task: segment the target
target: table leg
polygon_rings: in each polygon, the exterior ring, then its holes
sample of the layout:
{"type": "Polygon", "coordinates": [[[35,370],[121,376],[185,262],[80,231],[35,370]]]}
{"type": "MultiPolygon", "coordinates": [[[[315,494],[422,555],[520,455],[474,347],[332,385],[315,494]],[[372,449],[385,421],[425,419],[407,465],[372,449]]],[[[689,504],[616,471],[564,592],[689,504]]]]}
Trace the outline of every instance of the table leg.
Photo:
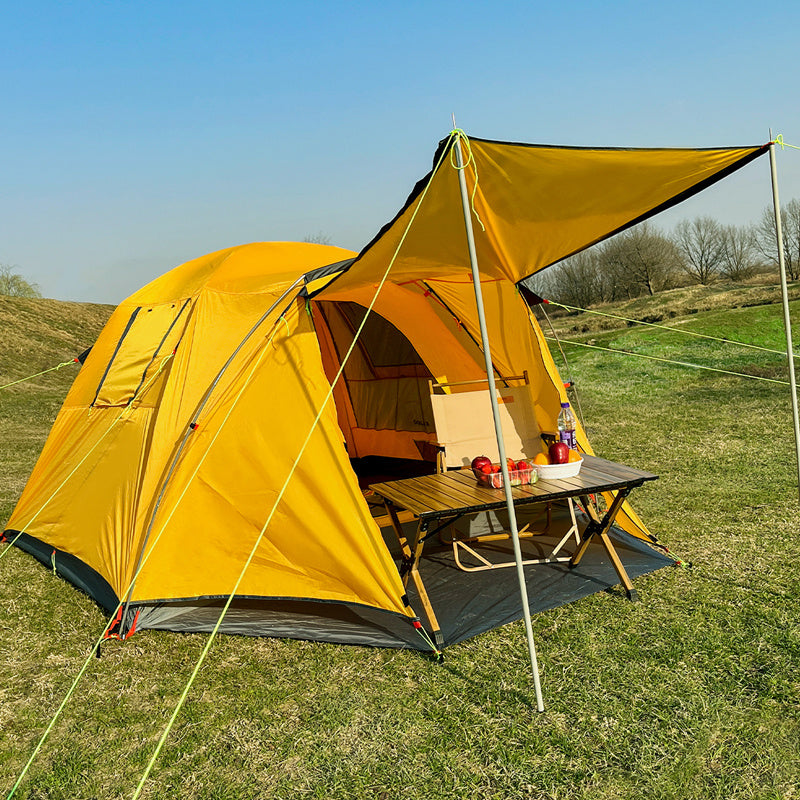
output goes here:
{"type": "Polygon", "coordinates": [[[423,581],[418,568],[419,561],[423,551],[425,530],[422,523],[418,523],[413,546],[413,550],[403,530],[394,505],[388,500],[384,500],[387,511],[400,544],[403,556],[400,572],[404,587],[407,587],[409,575],[412,578],[430,626],[436,646],[440,649],[444,647],[444,639],[423,581]]]}
{"type": "Polygon", "coordinates": [[[626,591],[628,599],[634,601],[638,600],[638,596],[628,575],[608,535],[609,530],[622,504],[630,492],[629,488],[623,488],[618,491],[611,505],[607,510],[602,519],[587,498],[582,498],[585,507],[591,518],[589,523],[583,533],[582,541],[569,563],[571,567],[577,566],[590,544],[593,537],[597,535],[603,545],[622,584],[626,591]]]}
{"type": "Polygon", "coordinates": [[[406,536],[404,532],[395,506],[389,501],[384,498],[384,504],[392,526],[398,539],[403,555],[407,558],[411,558],[411,550],[406,536]]]}

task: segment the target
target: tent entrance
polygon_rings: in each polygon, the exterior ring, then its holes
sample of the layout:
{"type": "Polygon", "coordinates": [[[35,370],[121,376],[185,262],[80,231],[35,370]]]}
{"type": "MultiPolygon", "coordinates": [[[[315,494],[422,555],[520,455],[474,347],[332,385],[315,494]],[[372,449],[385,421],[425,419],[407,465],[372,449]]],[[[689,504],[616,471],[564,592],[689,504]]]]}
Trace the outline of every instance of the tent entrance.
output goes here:
{"type": "MultiPolygon", "coordinates": [[[[334,398],[339,424],[351,462],[362,483],[433,472],[435,465],[424,458],[425,444],[436,440],[428,383],[433,375],[407,337],[393,324],[373,310],[366,319],[366,323],[347,362],[342,376],[334,388],[334,398]]],[[[348,301],[313,301],[312,312],[326,376],[332,383],[368,311],[363,305],[348,301]]]]}

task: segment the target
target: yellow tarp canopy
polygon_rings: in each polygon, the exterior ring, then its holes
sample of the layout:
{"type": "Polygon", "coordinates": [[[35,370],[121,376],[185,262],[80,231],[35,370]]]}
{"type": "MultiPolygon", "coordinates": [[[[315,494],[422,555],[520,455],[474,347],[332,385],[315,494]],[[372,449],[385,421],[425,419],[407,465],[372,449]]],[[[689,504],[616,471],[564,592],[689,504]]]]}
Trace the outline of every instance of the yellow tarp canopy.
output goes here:
{"type": "MultiPolygon", "coordinates": [[[[517,282],[691,196],[766,152],[767,145],[710,149],[627,149],[560,147],[497,142],[473,138],[462,142],[467,183],[472,206],[478,262],[483,275],[517,282]]],[[[402,211],[362,252],[345,280],[349,283],[376,279],[399,248],[391,273],[394,282],[462,274],[469,266],[454,150],[454,136],[440,144],[431,173],[416,186],[402,211]]]]}

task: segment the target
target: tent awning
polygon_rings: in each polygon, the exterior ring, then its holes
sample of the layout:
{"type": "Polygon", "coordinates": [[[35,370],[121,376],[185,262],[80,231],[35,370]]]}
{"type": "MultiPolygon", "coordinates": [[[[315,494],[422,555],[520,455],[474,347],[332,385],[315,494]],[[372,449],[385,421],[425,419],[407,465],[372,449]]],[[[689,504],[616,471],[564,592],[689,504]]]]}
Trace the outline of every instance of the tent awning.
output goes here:
{"type": "MultiPolygon", "coordinates": [[[[686,199],[767,152],[769,145],[704,149],[634,149],[563,147],[468,139],[465,172],[473,209],[477,253],[481,274],[487,278],[502,278],[517,282],[686,199]]],[[[361,253],[343,280],[348,284],[379,279],[402,242],[390,276],[394,283],[430,278],[468,279],[469,268],[457,173],[452,153],[455,134],[440,142],[431,172],[416,185],[399,214],[387,224],[361,253]]]]}

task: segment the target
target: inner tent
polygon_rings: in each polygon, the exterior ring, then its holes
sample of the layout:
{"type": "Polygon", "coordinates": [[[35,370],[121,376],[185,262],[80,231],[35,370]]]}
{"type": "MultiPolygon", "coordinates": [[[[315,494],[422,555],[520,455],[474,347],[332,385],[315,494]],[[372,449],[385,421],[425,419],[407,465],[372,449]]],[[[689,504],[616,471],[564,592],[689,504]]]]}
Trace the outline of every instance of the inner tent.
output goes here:
{"type": "MultiPolygon", "coordinates": [[[[375,289],[370,287],[337,296],[334,285],[309,302],[326,376],[334,386],[333,397],[345,447],[363,487],[379,480],[434,472],[437,436],[431,402],[431,383],[444,382],[457,385],[434,389],[435,393],[487,390],[484,357],[479,345],[473,285],[466,279],[462,282],[416,282],[402,286],[386,283],[367,315],[375,289]],[[341,378],[335,380],[345,360],[341,378]]],[[[494,322],[493,353],[498,389],[508,385],[503,379],[528,372],[527,400],[541,430],[553,430],[560,403],[557,374],[546,347],[543,351],[539,330],[520,292],[506,281],[489,280],[483,287],[488,322],[494,322]],[[514,333],[509,336],[503,329],[511,324],[514,333]]],[[[485,416],[489,420],[491,411],[487,398],[485,416]]],[[[487,456],[497,460],[496,446],[487,456]]],[[[532,458],[538,450],[524,454],[532,458]]]]}

